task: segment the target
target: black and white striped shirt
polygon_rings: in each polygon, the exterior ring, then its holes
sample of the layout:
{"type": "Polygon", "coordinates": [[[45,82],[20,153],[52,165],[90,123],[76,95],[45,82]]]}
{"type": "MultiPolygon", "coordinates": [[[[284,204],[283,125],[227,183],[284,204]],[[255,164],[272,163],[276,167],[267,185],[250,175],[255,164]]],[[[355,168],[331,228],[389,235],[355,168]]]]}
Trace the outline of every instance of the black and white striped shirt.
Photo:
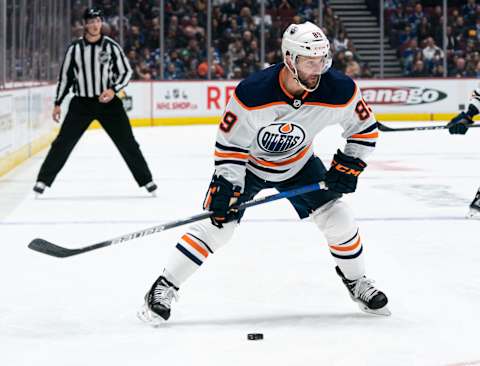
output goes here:
{"type": "Polygon", "coordinates": [[[72,86],[74,95],[82,97],[98,97],[104,91],[108,89],[113,89],[116,93],[127,85],[132,75],[132,70],[128,60],[119,44],[112,39],[106,36],[102,36],[96,43],[89,43],[86,39],[81,38],[72,42],[68,48],[60,71],[55,100],[55,105],[60,105],[72,86]]]}

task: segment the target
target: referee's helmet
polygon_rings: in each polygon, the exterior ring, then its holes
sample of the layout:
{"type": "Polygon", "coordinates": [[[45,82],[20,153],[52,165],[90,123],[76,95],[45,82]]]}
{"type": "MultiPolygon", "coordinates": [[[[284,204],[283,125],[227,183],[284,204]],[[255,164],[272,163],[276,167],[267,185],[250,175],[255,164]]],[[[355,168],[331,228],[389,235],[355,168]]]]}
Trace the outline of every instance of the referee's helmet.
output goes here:
{"type": "Polygon", "coordinates": [[[95,18],[98,17],[103,18],[103,13],[101,9],[94,7],[90,8],[87,8],[84,12],[83,16],[83,20],[86,21],[89,19],[95,18]]]}

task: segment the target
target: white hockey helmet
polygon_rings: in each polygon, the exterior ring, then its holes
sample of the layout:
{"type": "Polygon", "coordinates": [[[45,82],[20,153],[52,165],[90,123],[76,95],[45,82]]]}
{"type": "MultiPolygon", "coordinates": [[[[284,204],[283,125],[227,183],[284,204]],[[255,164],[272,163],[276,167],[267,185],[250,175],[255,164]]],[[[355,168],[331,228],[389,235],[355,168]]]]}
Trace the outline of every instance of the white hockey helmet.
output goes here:
{"type": "Polygon", "coordinates": [[[284,33],[282,39],[282,52],[285,64],[301,87],[310,92],[315,90],[318,86],[319,81],[313,90],[308,88],[298,79],[298,72],[296,68],[297,56],[315,57],[322,56],[324,57],[324,66],[321,72],[322,74],[328,71],[332,64],[332,58],[329,41],[321,29],[311,22],[306,22],[301,24],[291,24],[284,33]],[[288,65],[286,61],[286,56],[290,55],[293,66],[293,71],[288,65]]]}

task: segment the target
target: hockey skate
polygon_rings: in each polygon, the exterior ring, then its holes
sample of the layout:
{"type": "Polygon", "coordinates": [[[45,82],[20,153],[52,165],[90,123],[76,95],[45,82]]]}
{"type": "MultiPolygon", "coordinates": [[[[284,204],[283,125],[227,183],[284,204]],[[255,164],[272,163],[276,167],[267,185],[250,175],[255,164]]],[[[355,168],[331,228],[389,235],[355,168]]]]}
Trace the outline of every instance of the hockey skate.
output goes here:
{"type": "Polygon", "coordinates": [[[144,186],[148,193],[149,193],[154,197],[156,197],[156,191],[158,187],[157,186],[153,181],[151,181],[144,186]]]}
{"type": "Polygon", "coordinates": [[[45,183],[41,182],[42,181],[37,181],[34,186],[33,189],[34,193],[35,191],[35,196],[38,197],[43,194],[46,187],[45,183]]]}
{"type": "Polygon", "coordinates": [[[480,219],[480,188],[479,188],[474,199],[471,203],[469,207],[469,211],[466,216],[467,218],[476,219],[480,219]]]}
{"type": "Polygon", "coordinates": [[[174,298],[178,302],[178,293],[177,295],[178,288],[168,281],[161,275],[155,282],[145,296],[145,302],[142,308],[138,311],[137,315],[139,319],[154,326],[157,326],[163,323],[169,319],[171,311],[171,303],[174,298]]]}
{"type": "Polygon", "coordinates": [[[352,300],[358,303],[360,309],[364,312],[379,315],[389,316],[392,314],[387,307],[388,300],[385,294],[373,286],[373,281],[365,277],[355,280],[348,280],[337,265],[336,272],[341,278],[349,293],[352,300]]]}

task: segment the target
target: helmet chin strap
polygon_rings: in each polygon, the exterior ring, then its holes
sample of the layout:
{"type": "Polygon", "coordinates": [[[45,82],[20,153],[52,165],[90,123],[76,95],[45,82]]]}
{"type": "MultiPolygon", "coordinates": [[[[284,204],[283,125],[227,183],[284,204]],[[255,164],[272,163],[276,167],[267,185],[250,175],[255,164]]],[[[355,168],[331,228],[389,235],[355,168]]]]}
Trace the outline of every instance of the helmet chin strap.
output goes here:
{"type": "Polygon", "coordinates": [[[318,87],[320,82],[321,76],[322,75],[318,75],[318,80],[314,88],[308,88],[300,79],[299,74],[298,76],[298,71],[295,66],[295,62],[291,62],[293,63],[293,71],[290,67],[287,62],[284,62],[285,65],[292,75],[297,84],[302,88],[308,92],[312,92],[316,90],[318,87]]]}

